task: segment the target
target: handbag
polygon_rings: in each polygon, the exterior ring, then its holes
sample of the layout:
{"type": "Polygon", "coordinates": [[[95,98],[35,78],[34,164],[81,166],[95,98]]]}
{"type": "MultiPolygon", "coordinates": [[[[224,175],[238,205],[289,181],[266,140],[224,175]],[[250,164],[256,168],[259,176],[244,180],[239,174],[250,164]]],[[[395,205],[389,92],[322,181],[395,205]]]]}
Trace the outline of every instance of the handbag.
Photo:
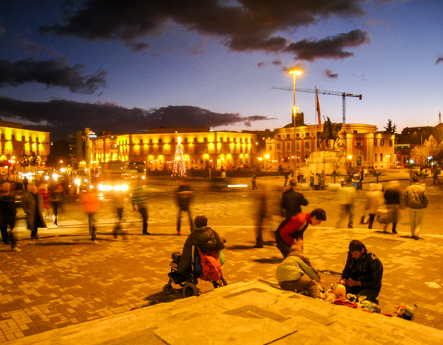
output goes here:
{"type": "Polygon", "coordinates": [[[368,224],[369,220],[369,214],[367,210],[366,210],[364,215],[361,217],[360,224],[368,224]]]}

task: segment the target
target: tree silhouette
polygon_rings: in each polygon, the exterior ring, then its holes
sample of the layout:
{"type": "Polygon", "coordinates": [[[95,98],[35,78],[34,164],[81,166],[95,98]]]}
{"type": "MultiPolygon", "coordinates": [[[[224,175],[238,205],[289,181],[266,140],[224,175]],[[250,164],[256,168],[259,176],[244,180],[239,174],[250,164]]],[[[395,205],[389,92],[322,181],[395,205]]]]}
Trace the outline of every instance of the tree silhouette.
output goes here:
{"type": "Polygon", "coordinates": [[[384,133],[389,134],[395,134],[396,132],[396,128],[397,130],[395,123],[393,126],[392,121],[393,120],[389,119],[388,120],[387,126],[384,127],[385,129],[384,133]]]}

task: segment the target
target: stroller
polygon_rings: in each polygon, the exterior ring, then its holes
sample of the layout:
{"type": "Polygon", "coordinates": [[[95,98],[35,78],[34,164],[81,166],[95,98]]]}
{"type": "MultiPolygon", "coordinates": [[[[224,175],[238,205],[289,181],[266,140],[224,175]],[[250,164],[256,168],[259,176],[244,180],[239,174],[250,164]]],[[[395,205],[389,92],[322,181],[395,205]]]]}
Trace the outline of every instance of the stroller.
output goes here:
{"type": "MultiPolygon", "coordinates": [[[[166,295],[171,295],[174,291],[172,285],[173,283],[179,285],[183,288],[183,298],[194,296],[198,296],[199,294],[197,286],[198,282],[198,278],[200,278],[200,273],[196,271],[196,260],[195,253],[198,252],[194,245],[192,248],[192,256],[190,268],[183,274],[177,273],[178,264],[182,253],[176,252],[172,253],[172,262],[170,263],[171,271],[168,275],[169,279],[168,283],[164,286],[162,291],[166,295]]],[[[216,281],[211,281],[215,289],[216,288],[227,285],[226,279],[225,279],[222,274],[220,279],[216,281]]]]}

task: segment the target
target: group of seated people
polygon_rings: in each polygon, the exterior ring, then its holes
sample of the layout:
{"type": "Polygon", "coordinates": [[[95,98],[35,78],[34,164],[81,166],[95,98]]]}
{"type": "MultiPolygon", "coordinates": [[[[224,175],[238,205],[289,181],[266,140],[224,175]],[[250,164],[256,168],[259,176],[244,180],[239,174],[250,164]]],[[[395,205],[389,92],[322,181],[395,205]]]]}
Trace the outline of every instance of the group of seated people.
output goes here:
{"type": "MultiPolygon", "coordinates": [[[[352,240],[349,245],[349,249],[346,264],[337,283],[345,288],[345,292],[340,286],[333,290],[337,299],[342,298],[349,294],[356,296],[366,296],[366,300],[378,304],[377,297],[381,289],[383,270],[383,266],[381,262],[375,254],[368,252],[364,244],[358,240],[352,240]]],[[[295,242],[291,247],[289,255],[284,260],[277,268],[276,276],[280,286],[282,289],[292,291],[306,291],[310,297],[326,299],[330,300],[331,296],[322,292],[320,286],[323,282],[318,271],[313,268],[308,258],[304,256],[302,247],[299,243],[295,242]]]]}

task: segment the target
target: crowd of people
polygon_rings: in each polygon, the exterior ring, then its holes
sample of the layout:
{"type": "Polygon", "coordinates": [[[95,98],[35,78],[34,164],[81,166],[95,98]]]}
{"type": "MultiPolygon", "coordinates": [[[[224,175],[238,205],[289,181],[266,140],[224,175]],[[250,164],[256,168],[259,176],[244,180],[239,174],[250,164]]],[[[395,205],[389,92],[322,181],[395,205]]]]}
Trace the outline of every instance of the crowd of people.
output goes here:
{"type": "MultiPolygon", "coordinates": [[[[320,275],[312,266],[309,260],[303,253],[305,232],[309,226],[319,225],[326,220],[326,210],[316,207],[310,212],[303,212],[301,208],[309,205],[308,201],[297,188],[297,179],[290,179],[288,188],[282,193],[280,203],[282,221],[275,231],[275,243],[284,260],[277,268],[277,279],[282,289],[294,291],[307,291],[310,296],[318,298],[326,298],[320,287],[321,280],[320,275]]],[[[58,226],[60,208],[62,208],[64,191],[62,184],[54,184],[49,187],[44,183],[38,185],[16,184],[14,189],[8,181],[1,186],[0,203],[1,217],[0,225],[3,242],[14,251],[18,250],[14,229],[17,218],[17,209],[20,205],[24,212],[31,239],[38,239],[38,229],[47,227],[46,222],[51,219],[49,211],[52,207],[52,219],[54,226],[58,226]]],[[[411,234],[414,239],[418,239],[421,229],[424,210],[428,204],[426,189],[420,184],[419,177],[414,177],[413,183],[401,192],[399,181],[390,181],[384,190],[381,184],[371,184],[370,191],[366,192],[365,213],[360,222],[372,229],[376,220],[383,225],[383,231],[387,232],[391,223],[391,232],[396,234],[402,208],[409,208],[411,234]]],[[[370,301],[377,303],[376,299],[380,291],[383,272],[383,264],[374,254],[369,252],[363,243],[354,239],[349,245],[347,260],[340,279],[336,284],[342,284],[348,293],[365,296],[370,301]]],[[[174,195],[178,208],[178,213],[176,225],[177,235],[181,235],[181,221],[183,211],[189,218],[190,234],[185,242],[180,262],[178,266],[178,274],[187,271],[192,256],[190,252],[192,246],[197,246],[204,252],[224,249],[224,241],[219,234],[207,226],[208,220],[203,215],[192,219],[191,208],[194,193],[186,180],[181,179],[174,195]]],[[[335,226],[339,229],[344,221],[349,229],[354,227],[356,187],[352,186],[343,186],[338,193],[338,219],[335,226]]],[[[96,239],[97,230],[95,217],[102,207],[97,191],[90,189],[81,194],[79,200],[81,208],[88,217],[89,234],[93,243],[98,243],[96,239]]],[[[134,211],[140,214],[142,221],[142,235],[148,235],[148,194],[142,179],[138,179],[132,189],[130,200],[134,211]]],[[[268,197],[264,185],[258,193],[257,222],[254,248],[263,248],[263,221],[267,217],[268,197]]],[[[121,230],[125,197],[120,191],[113,194],[113,204],[117,221],[113,230],[114,238],[121,230]]],[[[253,189],[257,189],[255,174],[253,180],[253,189]]],[[[315,188],[319,183],[313,174],[315,188]]]]}

